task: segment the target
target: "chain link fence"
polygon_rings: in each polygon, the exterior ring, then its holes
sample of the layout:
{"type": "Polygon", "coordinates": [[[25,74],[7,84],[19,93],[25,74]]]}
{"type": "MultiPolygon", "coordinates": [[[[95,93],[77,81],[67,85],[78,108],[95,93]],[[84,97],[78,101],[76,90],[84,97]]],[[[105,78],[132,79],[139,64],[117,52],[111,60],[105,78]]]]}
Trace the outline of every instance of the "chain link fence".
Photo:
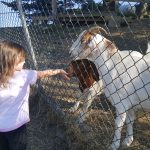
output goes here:
{"type": "MultiPolygon", "coordinates": [[[[146,54],[147,46],[150,34],[150,17],[149,19],[150,4],[146,1],[112,1],[114,0],[104,1],[99,0],[95,1],[75,1],[36,0],[4,0],[0,2],[0,40],[10,40],[18,43],[24,46],[28,53],[28,59],[25,67],[27,68],[43,70],[49,68],[61,68],[66,69],[72,60],[69,53],[70,48],[81,32],[97,25],[103,27],[109,34],[108,39],[117,45],[120,50],[130,50],[137,51],[144,55],[146,54]]],[[[79,82],[77,78],[73,78],[69,81],[66,81],[58,76],[56,77],[50,77],[43,79],[38,82],[36,87],[31,88],[30,108],[31,120],[28,126],[29,141],[28,150],[94,150],[107,150],[112,141],[115,130],[115,109],[103,93],[97,96],[94,100],[86,113],[86,120],[80,124],[75,121],[79,116],[83,106],[86,101],[83,97],[78,97],[82,95],[79,86],[79,82]],[[73,113],[70,112],[70,108],[80,99],[81,103],[78,109],[73,113]]],[[[136,119],[134,125],[134,140],[129,148],[123,148],[121,145],[119,149],[134,150],[150,150],[150,114],[143,110],[136,113],[136,119]]],[[[126,124],[122,133],[122,138],[125,138],[126,124]]]]}

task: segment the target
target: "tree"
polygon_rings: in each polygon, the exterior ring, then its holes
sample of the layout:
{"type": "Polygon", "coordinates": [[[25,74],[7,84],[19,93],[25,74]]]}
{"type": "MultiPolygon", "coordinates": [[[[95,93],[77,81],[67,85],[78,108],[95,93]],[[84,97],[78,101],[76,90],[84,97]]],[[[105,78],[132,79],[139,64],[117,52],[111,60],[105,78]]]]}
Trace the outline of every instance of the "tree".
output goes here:
{"type": "MultiPolygon", "coordinates": [[[[25,10],[30,11],[34,6],[34,2],[30,3],[28,3],[32,1],[30,0],[22,0],[22,5],[25,10]]],[[[5,5],[9,7],[11,7],[12,10],[17,11],[18,11],[17,4],[18,3],[14,0],[15,1],[9,2],[1,1],[1,3],[3,3],[5,5]]]]}

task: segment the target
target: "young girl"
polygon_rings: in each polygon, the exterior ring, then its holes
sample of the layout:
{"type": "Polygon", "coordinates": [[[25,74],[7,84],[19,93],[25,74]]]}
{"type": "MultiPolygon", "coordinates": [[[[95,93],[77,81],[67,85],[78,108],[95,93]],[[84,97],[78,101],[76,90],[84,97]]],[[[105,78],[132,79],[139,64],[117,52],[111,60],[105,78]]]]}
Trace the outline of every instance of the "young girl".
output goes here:
{"type": "Polygon", "coordinates": [[[8,41],[2,41],[4,42],[0,42],[0,150],[25,150],[27,145],[26,124],[30,121],[29,114],[29,103],[28,105],[29,91],[30,85],[36,83],[36,80],[41,78],[44,77],[56,75],[60,74],[61,75],[66,79],[68,79],[67,74],[64,70],[60,69],[52,70],[37,71],[35,70],[27,70],[23,69],[23,66],[25,62],[26,56],[26,54],[24,48],[20,45],[19,44],[8,41]]]}

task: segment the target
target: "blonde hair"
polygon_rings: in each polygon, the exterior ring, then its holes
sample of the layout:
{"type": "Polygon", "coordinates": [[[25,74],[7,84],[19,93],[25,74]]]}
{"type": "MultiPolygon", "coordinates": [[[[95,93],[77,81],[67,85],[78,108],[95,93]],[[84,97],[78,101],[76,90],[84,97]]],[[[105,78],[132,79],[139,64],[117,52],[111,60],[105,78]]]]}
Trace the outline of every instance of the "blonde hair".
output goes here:
{"type": "Polygon", "coordinates": [[[9,41],[4,41],[0,42],[0,87],[6,87],[7,84],[9,79],[12,77],[15,71],[15,69],[14,69],[16,64],[20,63],[21,61],[25,60],[26,56],[26,53],[24,48],[20,45],[16,43],[9,41]]]}

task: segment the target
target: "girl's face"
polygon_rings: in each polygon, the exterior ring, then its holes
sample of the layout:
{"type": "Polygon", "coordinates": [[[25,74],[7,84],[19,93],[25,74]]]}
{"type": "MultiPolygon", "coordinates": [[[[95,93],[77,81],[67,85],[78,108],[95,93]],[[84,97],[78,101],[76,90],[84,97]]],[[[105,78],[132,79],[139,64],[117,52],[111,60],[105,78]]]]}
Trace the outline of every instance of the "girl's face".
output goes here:
{"type": "Polygon", "coordinates": [[[15,66],[15,71],[21,71],[23,68],[25,61],[26,60],[23,61],[19,63],[15,66]]]}

